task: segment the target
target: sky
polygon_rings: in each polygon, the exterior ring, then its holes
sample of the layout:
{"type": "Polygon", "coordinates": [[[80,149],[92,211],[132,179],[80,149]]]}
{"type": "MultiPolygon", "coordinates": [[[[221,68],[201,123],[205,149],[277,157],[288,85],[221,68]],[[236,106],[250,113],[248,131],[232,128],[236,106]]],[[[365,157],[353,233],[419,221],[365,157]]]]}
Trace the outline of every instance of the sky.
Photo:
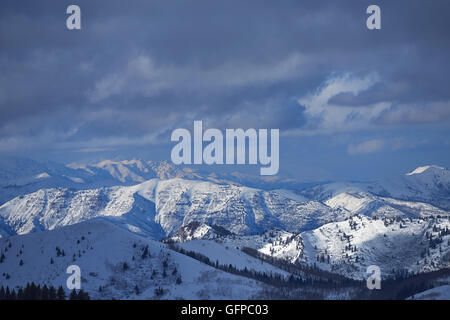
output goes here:
{"type": "MultiPolygon", "coordinates": [[[[369,180],[388,175],[406,173],[421,165],[432,164],[450,167],[450,40],[449,0],[331,1],[258,1],[232,0],[148,1],[89,0],[27,1],[1,0],[0,5],[0,156],[17,155],[66,163],[98,161],[104,159],[127,159],[170,160],[170,133],[177,128],[193,129],[193,120],[202,120],[204,128],[276,128],[280,130],[280,175],[306,181],[341,180],[369,180]],[[373,3],[381,7],[381,30],[368,30],[366,8],[373,3]],[[81,30],[68,30],[66,9],[71,3],[81,7],[81,30]]],[[[240,166],[238,170],[254,170],[253,166],[240,166]]],[[[214,166],[211,171],[224,169],[214,166]]]]}

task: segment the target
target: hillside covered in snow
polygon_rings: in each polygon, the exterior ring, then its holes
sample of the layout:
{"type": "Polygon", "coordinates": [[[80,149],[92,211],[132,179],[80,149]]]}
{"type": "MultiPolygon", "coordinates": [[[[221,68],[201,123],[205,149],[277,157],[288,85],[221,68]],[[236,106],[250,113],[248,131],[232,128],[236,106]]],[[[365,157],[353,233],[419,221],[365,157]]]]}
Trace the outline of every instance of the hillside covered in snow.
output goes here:
{"type": "MultiPolygon", "coordinates": [[[[22,159],[17,161],[4,159],[0,171],[0,285],[18,288],[32,282],[57,286],[65,284],[67,265],[76,264],[83,270],[82,285],[93,299],[216,299],[297,298],[350,299],[357,297],[371,298],[374,294],[365,287],[367,266],[380,266],[383,281],[387,281],[391,292],[383,298],[406,298],[438,286],[439,294],[448,287],[450,264],[450,170],[436,166],[420,167],[404,175],[374,182],[338,182],[309,185],[295,184],[272,188],[260,181],[250,187],[242,183],[248,178],[238,175],[215,175],[200,173],[188,168],[178,168],[168,163],[136,160],[124,161],[103,161],[96,164],[67,166],[22,159]]],[[[424,293],[423,297],[434,296],[434,290],[424,293]]]]}
{"type": "Polygon", "coordinates": [[[219,225],[232,232],[242,234],[254,234],[275,227],[295,232],[307,229],[312,229],[331,221],[344,218],[339,209],[336,210],[318,201],[300,201],[289,198],[276,192],[268,192],[256,189],[231,185],[215,184],[209,182],[179,179],[166,180],[152,179],[137,185],[123,187],[119,186],[82,190],[63,188],[41,189],[33,193],[17,197],[0,206],[0,228],[3,234],[21,234],[43,230],[48,230],[96,218],[103,218],[134,232],[157,239],[173,234],[183,225],[196,221],[219,225]]]}

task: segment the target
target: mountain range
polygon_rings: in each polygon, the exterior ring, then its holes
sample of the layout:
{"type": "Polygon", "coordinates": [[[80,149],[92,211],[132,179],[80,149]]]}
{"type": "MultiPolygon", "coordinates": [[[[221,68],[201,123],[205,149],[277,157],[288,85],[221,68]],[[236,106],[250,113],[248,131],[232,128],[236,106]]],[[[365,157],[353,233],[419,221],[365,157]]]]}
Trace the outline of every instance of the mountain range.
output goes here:
{"type": "MultiPolygon", "coordinates": [[[[281,296],[280,285],[273,286],[274,279],[296,276],[300,278],[331,279],[339,278],[345,284],[356,282],[332,296],[330,290],[298,290],[296,298],[320,294],[322,298],[352,298],[351,294],[360,290],[369,265],[380,265],[383,279],[393,279],[401,273],[413,276],[450,269],[450,171],[440,166],[423,166],[409,173],[372,182],[339,182],[308,184],[281,178],[269,180],[238,174],[216,174],[175,166],[169,163],[138,160],[116,161],[108,160],[89,165],[44,163],[18,158],[3,158],[0,162],[0,253],[5,256],[0,266],[2,276],[0,283],[15,287],[30,281],[60,284],[66,276],[61,268],[75,258],[82,268],[98,276],[85,278],[87,290],[96,298],[156,298],[154,288],[164,287],[166,293],[163,298],[237,298],[266,297],[269,291],[281,296]],[[151,281],[137,293],[132,290],[138,281],[137,274],[147,278],[145,263],[138,259],[138,251],[129,245],[135,241],[176,258],[173,264],[180,276],[189,280],[176,285],[176,277],[151,281]],[[237,282],[222,294],[210,292],[214,286],[212,279],[216,277],[232,277],[229,283],[237,282]],[[196,277],[188,272],[199,274],[211,272],[211,279],[202,281],[203,288],[194,285],[196,277]],[[135,275],[118,272],[118,266],[126,261],[137,270],[135,275]],[[64,260],[53,257],[55,244],[71,253],[64,260]],[[82,250],[72,243],[83,236],[92,240],[82,250]],[[18,268],[18,260],[23,254],[25,264],[18,268]],[[121,286],[109,280],[120,277],[121,286]],[[6,250],[10,242],[15,251],[6,250]],[[54,261],[50,268],[46,267],[50,260],[54,261]],[[254,289],[240,290],[242,286],[254,289]]],[[[161,272],[161,266],[155,266],[166,258],[153,258],[154,268],[161,272]]],[[[447,277],[432,280],[434,284],[446,285],[447,277]]]]}

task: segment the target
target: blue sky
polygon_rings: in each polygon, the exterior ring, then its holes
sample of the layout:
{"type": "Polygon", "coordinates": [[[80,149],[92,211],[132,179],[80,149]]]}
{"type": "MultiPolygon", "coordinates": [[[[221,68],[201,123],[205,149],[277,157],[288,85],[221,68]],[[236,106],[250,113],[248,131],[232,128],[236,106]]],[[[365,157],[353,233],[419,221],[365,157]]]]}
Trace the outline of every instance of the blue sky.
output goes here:
{"type": "Polygon", "coordinates": [[[450,167],[450,93],[448,81],[450,70],[449,53],[450,5],[449,1],[376,1],[382,11],[382,30],[370,31],[365,27],[366,9],[373,1],[289,1],[264,3],[260,1],[115,1],[21,1],[3,0],[0,5],[0,154],[17,154],[43,160],[49,159],[64,162],[136,158],[156,160],[170,159],[170,133],[177,128],[192,128],[194,120],[203,120],[204,126],[218,128],[279,128],[281,133],[280,174],[302,180],[365,180],[392,174],[401,174],[426,163],[450,167]],[[70,31],[65,28],[66,9],[71,3],[81,6],[82,31],[70,31]]]}

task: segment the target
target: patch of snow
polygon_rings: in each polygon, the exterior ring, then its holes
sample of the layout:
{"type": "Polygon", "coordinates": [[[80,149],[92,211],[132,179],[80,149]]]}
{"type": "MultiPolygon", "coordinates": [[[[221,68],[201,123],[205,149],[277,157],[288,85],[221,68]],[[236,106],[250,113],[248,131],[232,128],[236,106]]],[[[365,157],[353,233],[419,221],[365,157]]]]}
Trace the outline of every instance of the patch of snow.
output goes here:
{"type": "Polygon", "coordinates": [[[441,286],[427,290],[421,293],[417,294],[412,297],[409,297],[408,300],[450,300],[450,285],[443,285],[445,286],[441,286]]]}

